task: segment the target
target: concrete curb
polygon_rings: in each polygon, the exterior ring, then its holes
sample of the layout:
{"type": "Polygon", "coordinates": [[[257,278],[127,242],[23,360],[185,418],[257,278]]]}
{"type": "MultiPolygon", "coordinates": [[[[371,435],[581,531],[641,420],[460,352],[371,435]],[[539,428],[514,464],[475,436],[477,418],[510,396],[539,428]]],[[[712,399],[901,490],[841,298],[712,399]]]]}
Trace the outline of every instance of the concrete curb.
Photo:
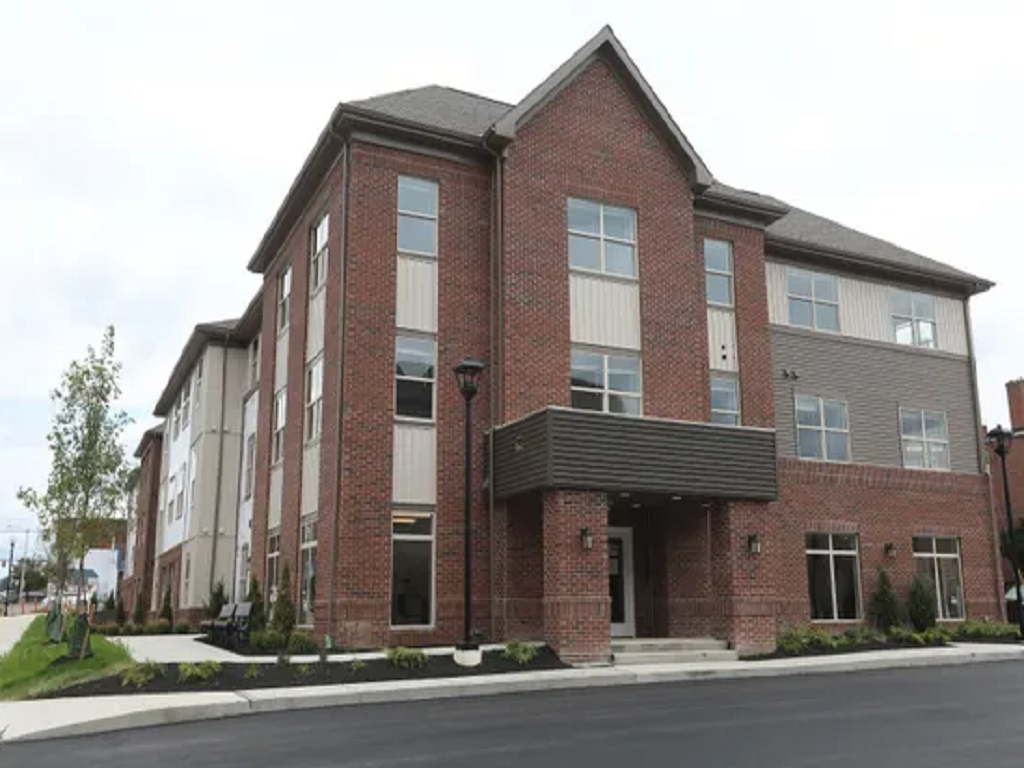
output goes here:
{"type": "Polygon", "coordinates": [[[837,657],[807,658],[753,662],[722,662],[709,664],[582,668],[459,678],[268,689],[226,693],[138,695],[49,700],[0,704],[0,741],[30,741],[287,710],[481,696],[626,685],[789,676],[956,665],[1024,659],[1024,647],[1014,646],[1005,648],[962,646],[946,648],[866,653],[837,657]]]}

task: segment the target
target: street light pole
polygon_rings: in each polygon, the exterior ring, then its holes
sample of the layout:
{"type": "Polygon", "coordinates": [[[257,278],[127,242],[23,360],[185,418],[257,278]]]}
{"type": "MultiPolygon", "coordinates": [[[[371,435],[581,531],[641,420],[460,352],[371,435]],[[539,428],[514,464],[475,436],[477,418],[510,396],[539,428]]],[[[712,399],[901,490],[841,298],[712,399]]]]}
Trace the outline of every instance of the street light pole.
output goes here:
{"type": "Polygon", "coordinates": [[[472,401],[478,391],[478,379],[484,368],[484,364],[471,358],[467,358],[454,368],[457,381],[465,402],[464,465],[464,633],[463,642],[456,646],[455,662],[463,666],[478,666],[482,660],[478,644],[474,640],[472,630],[472,401]]]}
{"type": "Polygon", "coordinates": [[[11,585],[14,569],[14,554],[15,542],[12,537],[10,544],[10,553],[8,563],[8,569],[5,600],[4,607],[4,616],[7,617],[8,615],[10,600],[11,585]]]}
{"type": "Polygon", "coordinates": [[[1021,593],[1021,585],[1014,523],[1006,458],[1013,437],[1013,433],[999,425],[988,433],[988,440],[1000,459],[1003,482],[1005,509],[1007,521],[1007,529],[1010,546],[1010,558],[1013,571],[1018,623],[1020,634],[1024,638],[1024,598],[1021,593]]]}

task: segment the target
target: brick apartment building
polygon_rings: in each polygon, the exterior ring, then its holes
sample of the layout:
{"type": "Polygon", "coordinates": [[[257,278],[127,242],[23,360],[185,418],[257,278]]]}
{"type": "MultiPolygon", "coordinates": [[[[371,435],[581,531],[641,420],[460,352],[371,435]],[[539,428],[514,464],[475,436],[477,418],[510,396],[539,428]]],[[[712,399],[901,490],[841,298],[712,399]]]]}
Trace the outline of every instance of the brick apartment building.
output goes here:
{"type": "Polygon", "coordinates": [[[233,583],[239,597],[251,572],[273,598],[287,566],[302,623],[341,646],[449,643],[461,636],[463,608],[463,402],[451,370],[466,355],[488,362],[474,406],[473,593],[475,628],[485,639],[544,638],[568,659],[607,659],[612,637],[717,637],[744,652],[769,648],[782,628],[816,622],[836,629],[862,621],[878,567],[888,568],[903,594],[916,571],[935,579],[941,618],[1000,616],[1002,603],[988,479],[984,471],[968,301],[991,283],[764,195],[732,188],[717,181],[607,27],[516,105],[433,85],[337,106],[247,266],[265,279],[231,343],[248,345],[247,378],[233,411],[237,473],[228,479],[238,500],[233,583]]]}
{"type": "MultiPolygon", "coordinates": [[[[1015,434],[1006,457],[1006,465],[1014,520],[1019,524],[1024,514],[1024,426],[1024,379],[1017,379],[1006,383],[1010,423],[1006,426],[1015,434]]],[[[989,444],[987,457],[991,471],[996,524],[1000,534],[1006,531],[1006,505],[1001,462],[993,447],[989,444]]],[[[1016,611],[1012,598],[1013,572],[1009,560],[1004,558],[1002,562],[1002,574],[1007,592],[1008,610],[1016,611]]]]}

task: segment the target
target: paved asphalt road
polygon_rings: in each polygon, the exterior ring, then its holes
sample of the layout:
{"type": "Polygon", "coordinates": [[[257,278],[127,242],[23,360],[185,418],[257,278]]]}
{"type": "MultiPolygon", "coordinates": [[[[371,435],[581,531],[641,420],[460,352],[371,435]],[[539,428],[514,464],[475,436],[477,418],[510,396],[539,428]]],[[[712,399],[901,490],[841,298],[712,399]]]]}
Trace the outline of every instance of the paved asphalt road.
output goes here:
{"type": "Polygon", "coordinates": [[[1024,663],[1010,662],[959,667],[769,679],[655,685],[355,707],[272,714],[39,743],[0,745],[0,765],[68,768],[245,766],[249,768],[337,768],[348,766],[470,767],[645,768],[652,766],[793,768],[982,766],[989,768],[1024,766],[1024,663]]]}

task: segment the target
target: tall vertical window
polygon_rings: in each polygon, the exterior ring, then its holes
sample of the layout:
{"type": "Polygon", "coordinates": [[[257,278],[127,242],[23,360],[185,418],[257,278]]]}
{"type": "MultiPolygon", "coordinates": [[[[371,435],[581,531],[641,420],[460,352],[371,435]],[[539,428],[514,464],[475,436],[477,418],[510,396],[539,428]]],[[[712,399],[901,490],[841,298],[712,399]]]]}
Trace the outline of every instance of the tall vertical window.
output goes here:
{"type": "Polygon", "coordinates": [[[291,277],[291,266],[289,265],[281,274],[278,279],[278,331],[282,332],[287,328],[289,323],[290,303],[291,277]]]}
{"type": "Polygon", "coordinates": [[[173,439],[177,439],[179,437],[181,430],[181,418],[180,395],[179,393],[179,398],[176,399],[172,406],[173,435],[173,439]]]}
{"type": "Polygon", "coordinates": [[[739,384],[736,376],[721,374],[711,374],[711,423],[730,425],[740,425],[740,409],[739,384]]]}
{"type": "Polygon", "coordinates": [[[934,349],[937,345],[936,322],[936,300],[934,296],[902,290],[895,290],[892,295],[892,323],[895,343],[934,349]]]}
{"type": "Polygon", "coordinates": [[[313,229],[311,239],[310,286],[310,295],[324,284],[327,275],[328,253],[329,213],[324,213],[317,221],[313,229]]]}
{"type": "Polygon", "coordinates": [[[319,357],[308,366],[306,373],[305,430],[306,440],[311,441],[319,437],[321,433],[322,423],[322,396],[323,358],[319,357]]]}
{"type": "Polygon", "coordinates": [[[190,421],[191,405],[191,388],[192,380],[190,376],[183,386],[180,397],[181,401],[180,405],[182,428],[188,427],[190,421]]]}
{"type": "Polygon", "coordinates": [[[400,252],[437,257],[438,249],[438,184],[432,181],[408,176],[400,176],[398,180],[398,248],[400,252]]]}
{"type": "Polygon", "coordinates": [[[396,626],[431,626],[433,622],[434,568],[434,517],[431,512],[396,512],[392,515],[392,602],[391,625],[396,626]]]}
{"type": "Polygon", "coordinates": [[[268,600],[272,603],[276,601],[279,576],[280,544],[280,536],[279,531],[268,532],[267,549],[267,567],[266,574],[267,596],[268,600]]]}
{"type": "Polygon", "coordinates": [[[705,267],[707,300],[709,304],[728,307],[734,307],[733,261],[733,248],[731,242],[719,240],[705,239],[703,243],[705,267]]]}
{"type": "Polygon", "coordinates": [[[807,533],[805,539],[809,592],[812,620],[850,620],[860,618],[860,596],[858,538],[856,534],[843,534],[807,533]]]}
{"type": "Polygon", "coordinates": [[[300,546],[300,566],[301,570],[300,579],[300,624],[311,626],[314,622],[314,608],[316,592],[317,542],[317,517],[313,515],[304,519],[302,523],[300,546]]]}
{"type": "Polygon", "coordinates": [[[236,602],[244,600],[248,593],[248,586],[250,574],[250,551],[249,544],[244,544],[241,548],[239,561],[238,582],[236,594],[236,602]]]}
{"type": "Polygon", "coordinates": [[[197,462],[195,450],[192,450],[190,455],[189,474],[190,479],[189,488],[189,508],[190,512],[195,509],[196,499],[196,470],[197,462]]]}
{"type": "MultiPolygon", "coordinates": [[[[189,553],[186,553],[184,560],[184,572],[183,595],[183,599],[187,604],[189,600],[190,590],[191,564],[191,558],[189,553]]],[[[179,599],[179,606],[181,602],[179,599]]]]}
{"type": "Polygon", "coordinates": [[[167,487],[168,504],[167,505],[167,524],[170,525],[174,519],[174,509],[176,496],[175,491],[176,479],[174,475],[171,475],[168,480],[167,487]]]}
{"type": "Polygon", "coordinates": [[[571,402],[573,408],[634,415],[641,415],[641,379],[639,358],[633,355],[618,355],[573,348],[571,352],[571,402]]]}
{"type": "Polygon", "coordinates": [[[203,357],[201,356],[196,365],[195,374],[194,393],[193,397],[194,401],[194,409],[198,412],[201,401],[201,390],[203,379],[203,357]]]}
{"type": "Polygon", "coordinates": [[[946,412],[900,408],[900,421],[903,461],[905,467],[940,470],[950,470],[949,442],[946,412]]]}
{"type": "Polygon", "coordinates": [[[186,486],[187,480],[187,470],[186,465],[182,464],[177,478],[178,480],[175,519],[181,518],[183,514],[185,505],[186,486]]]}
{"type": "Polygon", "coordinates": [[[260,336],[258,335],[251,341],[249,352],[249,383],[250,387],[254,387],[258,384],[260,367],[260,336]]]}
{"type": "Polygon", "coordinates": [[[787,283],[789,318],[790,325],[832,332],[840,331],[838,285],[835,276],[792,268],[787,269],[787,283]]]}
{"type": "Polygon", "coordinates": [[[395,413],[399,416],[428,420],[434,419],[434,404],[436,345],[434,340],[429,338],[408,336],[398,336],[396,340],[396,396],[395,413]]]}
{"type": "Polygon", "coordinates": [[[275,464],[283,459],[283,445],[286,417],[286,389],[282,388],[276,393],[274,402],[273,415],[272,459],[275,464]]]}
{"type": "Polygon", "coordinates": [[[800,458],[838,462],[850,461],[849,434],[849,425],[847,415],[847,404],[842,401],[825,399],[812,396],[796,395],[796,414],[798,438],[798,454],[800,458]]]}
{"type": "Polygon", "coordinates": [[[569,198],[567,203],[568,247],[571,268],[629,277],[637,277],[636,240],[636,212],[630,209],[615,207],[581,199],[569,198]]]}
{"type": "Polygon", "coordinates": [[[939,619],[964,619],[964,606],[959,539],[952,537],[913,536],[912,544],[916,575],[928,580],[933,585],[936,595],[939,619]]]}
{"type": "Polygon", "coordinates": [[[255,451],[256,447],[256,436],[254,432],[246,438],[245,455],[244,496],[246,500],[252,498],[254,489],[255,451]]]}

